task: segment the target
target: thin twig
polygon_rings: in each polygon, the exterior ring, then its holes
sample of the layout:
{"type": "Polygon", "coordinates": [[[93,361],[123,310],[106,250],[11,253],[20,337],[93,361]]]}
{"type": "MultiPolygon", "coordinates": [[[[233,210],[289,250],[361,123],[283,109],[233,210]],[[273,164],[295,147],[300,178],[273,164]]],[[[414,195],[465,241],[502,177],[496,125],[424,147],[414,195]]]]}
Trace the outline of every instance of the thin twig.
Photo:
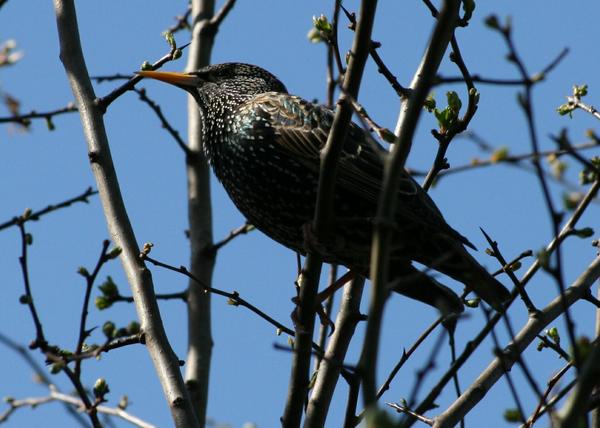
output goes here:
{"type": "MultiPolygon", "coordinates": [[[[529,79],[529,75],[524,64],[517,51],[512,38],[512,33],[510,25],[506,25],[498,28],[498,32],[503,38],[508,48],[509,52],[508,59],[515,65],[523,80],[527,80],[523,86],[523,92],[519,97],[519,104],[525,116],[533,153],[539,154],[539,144],[534,116],[532,92],[533,87],[536,82],[529,79]]],[[[550,189],[541,165],[539,156],[534,156],[532,160],[540,185],[548,213],[551,221],[553,236],[558,236],[559,232],[561,216],[556,209],[550,193],[550,189]]],[[[562,258],[562,249],[558,245],[554,254],[555,261],[553,266],[548,265],[547,271],[554,277],[560,294],[564,299],[565,282],[564,284],[562,258]]],[[[565,320],[568,336],[574,351],[575,366],[580,367],[581,360],[575,337],[575,328],[570,311],[565,303],[564,312],[565,320]]],[[[554,64],[558,64],[559,60],[556,60],[554,64]]]]}
{"type": "Polygon", "coordinates": [[[223,247],[239,236],[244,235],[254,230],[255,228],[254,226],[246,222],[245,224],[229,232],[228,236],[218,242],[214,243],[211,247],[206,250],[214,253],[218,251],[223,247]]]}
{"type": "Polygon", "coordinates": [[[35,327],[36,337],[34,341],[30,346],[33,349],[39,347],[45,347],[47,344],[41,322],[35,305],[30,283],[28,265],[28,253],[27,249],[31,242],[31,236],[27,233],[23,222],[18,222],[18,227],[20,232],[21,242],[21,253],[19,260],[23,277],[23,281],[25,290],[25,294],[20,299],[21,303],[26,304],[29,310],[35,327]]]}
{"type": "MultiPolygon", "coordinates": [[[[112,91],[104,97],[100,98],[95,101],[100,111],[104,113],[114,101],[126,92],[134,89],[135,85],[141,81],[144,77],[137,75],[133,75],[128,81],[112,91]]],[[[151,65],[149,69],[154,70],[158,69],[168,62],[175,60],[179,54],[177,50],[183,50],[188,45],[185,45],[179,48],[173,46],[168,54],[165,55],[151,65]]]]}
{"type": "MultiPolygon", "coordinates": [[[[436,182],[440,182],[440,179],[448,175],[475,169],[503,164],[515,166],[530,171],[534,169],[528,164],[523,164],[522,161],[531,160],[536,154],[530,152],[516,155],[509,155],[498,157],[492,152],[491,156],[487,159],[480,159],[476,158],[467,164],[457,166],[446,169],[439,172],[436,182]]],[[[548,149],[550,150],[541,151],[536,155],[541,157],[554,156],[562,156],[569,152],[563,149],[548,149]]],[[[595,140],[571,146],[574,150],[584,150],[599,147],[599,143],[595,140]]],[[[565,180],[558,178],[548,172],[544,171],[544,173],[547,177],[565,185],[570,188],[574,188],[575,186],[566,182],[565,180]]],[[[411,175],[416,176],[424,176],[425,172],[411,171],[411,175]]],[[[481,141],[480,137],[470,133],[469,136],[481,141]]]]}
{"type": "MultiPolygon", "coordinates": [[[[31,368],[34,372],[37,381],[48,386],[52,383],[47,373],[47,369],[43,367],[32,357],[31,353],[28,349],[1,333],[0,334],[0,342],[20,355],[23,359],[31,368]]],[[[70,406],[65,404],[65,409],[68,414],[73,417],[78,424],[83,427],[88,427],[88,422],[81,414],[77,412],[70,406]]],[[[2,417],[0,417],[0,422],[2,421],[2,417]]]]}
{"type": "MultiPolygon", "coordinates": [[[[547,335],[537,335],[538,339],[543,343],[543,347],[546,347],[554,351],[558,356],[566,361],[570,361],[571,357],[569,355],[559,344],[552,340],[547,337],[547,335]]],[[[539,346],[538,349],[542,349],[539,346]]]]}
{"type": "Polygon", "coordinates": [[[433,426],[433,420],[422,415],[416,413],[408,408],[397,403],[387,403],[385,404],[394,409],[398,412],[407,414],[424,423],[430,426],[433,426]]]}
{"type": "Polygon", "coordinates": [[[458,118],[454,124],[448,129],[441,132],[435,131],[433,134],[438,141],[438,150],[432,166],[423,183],[423,189],[428,191],[439,173],[442,169],[447,169],[449,165],[445,156],[451,142],[455,136],[465,131],[477,111],[479,96],[463,58],[455,35],[453,34],[450,43],[452,48],[451,59],[456,64],[464,78],[468,95],[468,103],[466,111],[462,118],[458,118]]]}
{"type": "Polygon", "coordinates": [[[33,119],[44,119],[49,121],[55,116],[56,116],[68,113],[72,113],[77,111],[77,107],[73,103],[69,103],[66,107],[56,109],[44,112],[38,112],[33,110],[29,113],[16,115],[5,117],[0,117],[0,123],[18,123],[25,126],[29,125],[30,121],[33,119]]]}
{"type": "Polygon", "coordinates": [[[139,99],[149,106],[154,112],[158,118],[162,126],[173,138],[179,147],[184,153],[188,157],[192,156],[192,152],[184,141],[179,133],[170,123],[166,118],[163,113],[161,107],[154,101],[148,97],[147,92],[145,88],[140,89],[134,88],[133,90],[139,95],[139,99]]]}
{"type": "MultiPolygon", "coordinates": [[[[525,422],[524,418],[525,416],[524,408],[511,375],[509,368],[510,368],[501,350],[500,343],[495,330],[492,327],[491,334],[492,340],[496,351],[495,353],[499,361],[511,395],[515,404],[518,414],[521,419],[521,422],[525,422]]],[[[481,309],[484,314],[487,324],[490,320],[490,312],[482,305],[481,309]]],[[[518,361],[522,360],[520,352],[516,357],[518,361]]]]}
{"type": "Polygon", "coordinates": [[[39,220],[43,216],[49,213],[68,207],[73,204],[78,202],[89,203],[88,197],[98,194],[98,192],[89,187],[82,193],[82,194],[59,203],[49,205],[45,208],[34,212],[29,212],[24,216],[17,216],[10,220],[0,224],[0,230],[16,225],[20,222],[35,221],[39,220]]]}
{"type": "Polygon", "coordinates": [[[294,330],[279,322],[240,296],[240,295],[237,291],[229,292],[225,291],[209,286],[204,283],[183,266],[177,267],[165,263],[155,259],[145,254],[141,254],[140,257],[156,266],[164,268],[184,275],[195,282],[205,292],[215,294],[227,298],[230,305],[235,306],[241,306],[246,308],[274,326],[279,331],[287,334],[293,337],[295,336],[294,330]]]}
{"type": "MultiPolygon", "coordinates": [[[[513,341],[502,351],[502,358],[498,357],[494,359],[465,392],[458,399],[436,418],[435,428],[441,428],[452,427],[470,411],[480,400],[484,398],[487,392],[502,376],[504,369],[509,369],[516,362],[517,358],[536,338],[541,331],[558,317],[564,314],[565,305],[570,306],[582,298],[584,294],[589,292],[589,288],[600,276],[600,256],[595,258],[583,273],[565,291],[564,296],[559,296],[551,302],[534,318],[530,318],[528,322],[515,337],[513,341]]],[[[416,413],[422,413],[418,408],[416,413]]],[[[490,323],[494,321],[492,317],[490,323]]],[[[494,317],[498,317],[497,313],[494,317]]]]}
{"type": "Polygon", "coordinates": [[[479,228],[490,246],[490,255],[497,259],[500,265],[503,267],[504,271],[509,277],[515,286],[528,311],[530,316],[537,313],[537,310],[526,291],[514,273],[511,269],[506,268],[509,264],[501,253],[497,242],[488,235],[483,228],[479,228]]]}
{"type": "MultiPolygon", "coordinates": [[[[109,259],[107,256],[108,248],[110,244],[110,241],[104,239],[101,252],[95,267],[91,274],[86,271],[87,270],[80,271],[86,280],[86,287],[80,320],[79,332],[77,344],[75,350],[75,355],[79,355],[82,351],[85,340],[88,336],[89,332],[86,327],[89,303],[94,283],[101,268],[109,259]]],[[[75,362],[74,373],[76,377],[80,378],[81,374],[81,359],[75,362]]]]}
{"type": "Polygon", "coordinates": [[[181,30],[186,29],[190,29],[191,27],[188,21],[190,16],[192,12],[192,6],[193,5],[189,4],[184,14],[180,15],[175,18],[176,20],[175,24],[174,24],[165,31],[174,34],[181,30]]]}
{"type": "Polygon", "coordinates": [[[532,414],[527,420],[520,428],[529,428],[547,411],[552,411],[554,400],[547,400],[553,388],[568,371],[573,365],[569,362],[554,375],[552,377],[547,383],[547,387],[541,400],[540,399],[538,405],[532,414]]]}
{"type": "MultiPolygon", "coordinates": [[[[478,74],[471,74],[472,81],[476,83],[487,84],[499,86],[521,86],[527,83],[527,81],[541,82],[546,79],[547,74],[551,72],[566,56],[569,52],[569,48],[564,48],[560,52],[547,66],[543,68],[541,72],[536,73],[524,80],[523,78],[513,79],[493,78],[483,77],[478,74]]],[[[465,81],[464,76],[457,76],[445,77],[438,74],[435,81],[435,85],[459,83],[463,83],[465,81]]]]}
{"type": "Polygon", "coordinates": [[[411,356],[435,329],[444,321],[445,317],[439,317],[428,327],[424,331],[411,346],[408,350],[404,349],[401,357],[377,392],[377,399],[379,400],[382,396],[389,388],[393,380],[399,371],[411,356]]]}
{"type": "Polygon", "coordinates": [[[108,75],[104,75],[90,76],[90,78],[100,84],[101,83],[114,81],[119,80],[129,80],[134,77],[132,74],[127,74],[115,73],[117,74],[108,75]]]}

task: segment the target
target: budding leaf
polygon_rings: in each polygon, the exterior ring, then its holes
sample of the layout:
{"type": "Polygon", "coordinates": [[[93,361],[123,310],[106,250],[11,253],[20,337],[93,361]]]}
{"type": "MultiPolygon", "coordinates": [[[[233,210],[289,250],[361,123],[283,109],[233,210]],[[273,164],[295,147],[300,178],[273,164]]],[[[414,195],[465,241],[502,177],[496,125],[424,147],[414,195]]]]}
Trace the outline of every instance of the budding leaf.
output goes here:
{"type": "Polygon", "coordinates": [[[467,21],[471,19],[473,13],[475,8],[475,1],[473,0],[465,0],[461,3],[463,3],[464,19],[465,20],[467,21]]]}
{"type": "Polygon", "coordinates": [[[509,154],[509,150],[507,146],[502,146],[500,147],[494,151],[490,157],[490,161],[493,163],[497,163],[507,159],[509,154]]]}
{"type": "Polygon", "coordinates": [[[102,329],[103,332],[106,338],[110,340],[110,339],[114,338],[114,333],[115,335],[116,328],[115,324],[111,321],[108,321],[103,324],[102,329]]]}
{"type": "Polygon", "coordinates": [[[94,384],[93,389],[94,396],[101,399],[109,392],[109,388],[107,383],[105,379],[103,378],[98,378],[94,384]]]}
{"type": "Polygon", "coordinates": [[[573,230],[573,234],[581,238],[589,238],[593,236],[594,232],[594,230],[590,227],[585,227],[585,228],[573,230]]]}
{"type": "Polygon", "coordinates": [[[492,29],[496,30],[500,29],[500,24],[497,16],[495,15],[489,15],[485,20],[485,25],[492,29]]]}
{"type": "Polygon", "coordinates": [[[478,308],[481,300],[480,298],[474,298],[472,299],[468,299],[465,301],[465,305],[470,308],[478,308]]]}
{"type": "Polygon", "coordinates": [[[555,327],[551,327],[551,328],[546,330],[546,334],[558,345],[560,344],[560,336],[557,328],[555,327]]]}
{"type": "Polygon", "coordinates": [[[127,329],[127,331],[129,335],[132,335],[137,334],[141,331],[141,327],[139,323],[136,321],[132,321],[128,324],[127,329]]]}
{"type": "Polygon", "coordinates": [[[109,251],[108,255],[107,253],[107,258],[110,259],[114,259],[118,257],[122,253],[122,249],[120,247],[116,247],[109,251]]]}
{"type": "Polygon", "coordinates": [[[120,296],[119,291],[117,286],[114,282],[111,276],[108,276],[106,281],[100,285],[98,287],[100,291],[101,291],[104,297],[106,297],[110,299],[115,298],[120,296]]]}
{"type": "Polygon", "coordinates": [[[95,305],[98,310],[103,310],[108,308],[112,306],[113,302],[105,297],[106,296],[97,296],[95,299],[95,305]]]}
{"type": "Polygon", "coordinates": [[[176,44],[174,36],[170,31],[166,31],[162,33],[163,36],[171,48],[176,48],[176,44]]]}
{"type": "Polygon", "coordinates": [[[516,423],[523,421],[523,417],[519,410],[514,408],[512,409],[506,409],[504,412],[504,418],[507,422],[516,423]]]}
{"type": "Polygon", "coordinates": [[[46,125],[49,131],[51,131],[55,130],[55,126],[54,124],[51,116],[47,116],[45,119],[46,123],[46,125]]]}
{"type": "Polygon", "coordinates": [[[588,87],[585,83],[581,85],[574,85],[573,88],[573,96],[580,98],[586,96],[588,92],[588,87]]]}

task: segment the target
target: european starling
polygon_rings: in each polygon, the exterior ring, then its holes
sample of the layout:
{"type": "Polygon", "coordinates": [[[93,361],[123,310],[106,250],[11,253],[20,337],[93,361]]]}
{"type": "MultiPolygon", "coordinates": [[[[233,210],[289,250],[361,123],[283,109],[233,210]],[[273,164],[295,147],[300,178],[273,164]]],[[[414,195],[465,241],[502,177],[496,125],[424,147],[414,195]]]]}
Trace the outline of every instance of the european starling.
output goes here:
{"type": "MultiPolygon", "coordinates": [[[[320,160],[320,151],[325,145],[333,120],[334,111],[289,94],[284,84],[268,71],[253,65],[238,63],[226,63],[208,66],[191,73],[144,71],[137,74],[173,84],[189,92],[198,103],[202,119],[202,139],[206,156],[218,178],[237,207],[254,226],[276,241],[301,254],[306,254],[305,225],[310,224],[314,216],[320,160]]],[[[395,291],[439,308],[444,313],[462,311],[462,303],[455,293],[412,265],[410,261],[415,261],[458,280],[498,311],[509,297],[507,289],[490,275],[465,249],[464,245],[474,248],[470,242],[447,224],[434,202],[409,174],[405,173],[401,178],[388,276],[395,291]]],[[[344,265],[354,272],[368,277],[372,233],[383,176],[382,148],[375,145],[360,127],[351,122],[339,161],[334,202],[335,225],[327,241],[318,245],[319,251],[326,262],[344,265]]]]}

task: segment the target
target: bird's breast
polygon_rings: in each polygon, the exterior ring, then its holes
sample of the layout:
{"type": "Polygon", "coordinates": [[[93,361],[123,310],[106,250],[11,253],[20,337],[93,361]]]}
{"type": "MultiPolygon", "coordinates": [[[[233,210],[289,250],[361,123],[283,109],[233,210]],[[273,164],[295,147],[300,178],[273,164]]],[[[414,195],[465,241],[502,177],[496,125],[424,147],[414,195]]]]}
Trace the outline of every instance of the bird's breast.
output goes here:
{"type": "Polygon", "coordinates": [[[314,213],[318,177],[307,168],[297,161],[285,156],[277,150],[275,143],[271,139],[275,136],[258,135],[254,137],[226,134],[212,156],[212,164],[215,174],[236,206],[253,225],[275,240],[297,251],[303,251],[303,241],[302,226],[311,220],[314,213]]]}

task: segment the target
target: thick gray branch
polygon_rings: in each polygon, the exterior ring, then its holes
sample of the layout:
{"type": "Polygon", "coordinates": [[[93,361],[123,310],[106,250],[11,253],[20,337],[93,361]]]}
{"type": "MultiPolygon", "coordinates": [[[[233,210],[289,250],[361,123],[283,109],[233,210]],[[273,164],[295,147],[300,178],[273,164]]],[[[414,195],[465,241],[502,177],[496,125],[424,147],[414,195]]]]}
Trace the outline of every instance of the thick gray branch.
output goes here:
{"type": "Polygon", "coordinates": [[[455,426],[476,404],[480,402],[491,388],[504,374],[504,367],[509,370],[522,353],[551,322],[564,313],[565,307],[569,307],[588,293],[591,286],[600,276],[600,255],[589,266],[574,282],[570,287],[565,290],[565,302],[563,303],[560,296],[556,298],[536,316],[531,318],[510,344],[502,352],[503,361],[496,357],[490,365],[486,368],[466,391],[447,409],[435,419],[434,428],[443,428],[455,426]]]}
{"type": "MultiPolygon", "coordinates": [[[[313,227],[317,238],[326,241],[333,219],[333,205],[337,164],[344,142],[353,111],[350,99],[357,99],[361,80],[371,44],[371,36],[377,3],[376,0],[362,0],[358,24],[354,39],[347,71],[344,78],[343,87],[327,142],[321,154],[321,162],[315,216],[313,227]]],[[[296,331],[295,351],[293,357],[291,378],[282,423],[287,427],[295,427],[300,425],[308,379],[314,322],[317,292],[322,262],[321,257],[313,252],[309,252],[300,282],[301,287],[297,312],[298,323],[296,331]]]]}
{"type": "Polygon", "coordinates": [[[304,426],[305,428],[324,427],[328,411],[339,377],[350,342],[354,334],[356,326],[360,319],[360,305],[365,279],[361,277],[357,277],[345,286],[343,295],[335,324],[335,330],[330,339],[329,344],[320,365],[316,381],[308,404],[306,420],[304,426]]]}
{"type": "Polygon", "coordinates": [[[410,86],[410,96],[403,101],[396,132],[397,138],[390,155],[386,158],[382,188],[373,238],[371,257],[371,277],[372,283],[367,327],[359,365],[363,379],[363,395],[366,407],[376,403],[376,367],[382,318],[385,302],[389,293],[387,289],[387,268],[390,240],[389,226],[393,224],[399,180],[412,143],[412,139],[423,107],[423,103],[434,81],[435,76],[451,38],[458,18],[459,0],[446,0],[440,13],[430,41],[417,71],[410,86]]]}
{"type": "MultiPolygon", "coordinates": [[[[200,112],[195,100],[190,96],[188,100],[188,142],[191,155],[187,157],[188,215],[191,258],[190,267],[192,275],[208,287],[211,283],[215,259],[215,251],[209,251],[213,245],[212,210],[210,187],[210,170],[202,150],[202,125],[200,112]]],[[[207,292],[191,279],[188,286],[188,352],[186,374],[186,382],[201,426],[205,426],[209,387],[209,379],[213,344],[211,328],[211,294],[207,292]]],[[[220,23],[234,4],[231,0],[227,1],[223,8],[215,17],[215,0],[192,0],[192,42],[190,47],[186,71],[194,71],[209,64],[215,37],[220,23]]]]}
{"type": "Polygon", "coordinates": [[[135,300],[135,306],[145,337],[146,344],[177,427],[195,427],[197,424],[179,368],[179,361],[171,348],[164,330],[158,307],[156,302],[151,274],[139,257],[139,249],[122,198],[116,173],[112,160],[101,112],[95,102],[95,97],[85,63],[80,43],[76,14],[73,0],[54,0],[60,44],[60,55],[80,113],[83,129],[88,146],[89,157],[104,211],[109,232],[115,245],[122,249],[121,260],[135,300]]]}

